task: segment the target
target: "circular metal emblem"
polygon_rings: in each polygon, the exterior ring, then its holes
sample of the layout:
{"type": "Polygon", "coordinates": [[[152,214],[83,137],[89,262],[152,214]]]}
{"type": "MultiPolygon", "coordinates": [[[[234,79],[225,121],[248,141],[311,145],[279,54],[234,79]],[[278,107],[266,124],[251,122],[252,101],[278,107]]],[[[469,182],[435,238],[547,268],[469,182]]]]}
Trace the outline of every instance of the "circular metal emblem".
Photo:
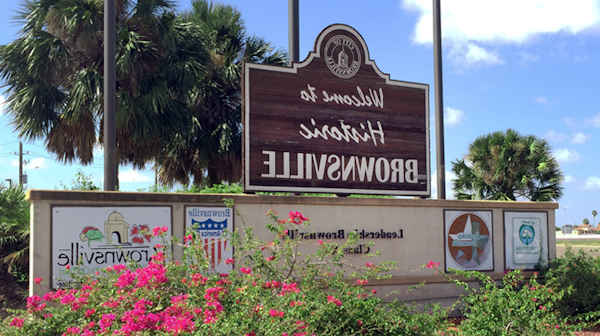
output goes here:
{"type": "Polygon", "coordinates": [[[448,247],[451,255],[456,262],[460,265],[468,267],[472,267],[479,266],[484,258],[484,254],[487,252],[490,233],[484,220],[474,214],[463,214],[454,220],[449,229],[447,240],[448,247]]]}
{"type": "Polygon", "coordinates": [[[352,38],[343,35],[335,35],[326,42],[325,49],[325,62],[329,70],[336,76],[344,79],[348,79],[354,76],[359,70],[361,63],[361,54],[357,45],[352,38]]]}
{"type": "Polygon", "coordinates": [[[532,225],[527,224],[523,224],[519,229],[519,238],[522,243],[526,245],[528,245],[532,243],[534,239],[535,235],[535,230],[532,225]]]}

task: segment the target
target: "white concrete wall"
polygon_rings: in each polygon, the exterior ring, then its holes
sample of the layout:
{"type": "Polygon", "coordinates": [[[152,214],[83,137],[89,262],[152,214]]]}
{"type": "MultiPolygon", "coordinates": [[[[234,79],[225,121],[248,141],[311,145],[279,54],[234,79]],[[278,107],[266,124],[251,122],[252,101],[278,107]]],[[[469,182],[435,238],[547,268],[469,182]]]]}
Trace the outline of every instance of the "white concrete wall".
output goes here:
{"type": "MultiPolygon", "coordinates": [[[[555,220],[554,212],[559,204],[553,203],[423,200],[419,199],[369,199],[240,195],[96,192],[81,192],[33,190],[28,193],[31,203],[30,294],[42,294],[50,290],[51,268],[51,207],[60,205],[87,206],[93,205],[98,206],[151,205],[172,207],[173,233],[181,241],[184,235],[185,206],[223,206],[223,198],[233,199],[235,206],[235,229],[239,230],[250,225],[261,239],[268,240],[272,239],[265,227],[267,210],[272,209],[285,219],[289,211],[300,211],[312,221],[307,231],[333,232],[343,229],[346,233],[355,229],[394,231],[403,230],[403,239],[371,240],[382,255],[375,257],[349,256],[345,259],[349,264],[362,265],[367,262],[395,261],[398,265],[391,279],[370,282],[382,296],[394,289],[400,292],[395,296],[405,300],[425,301],[455,297],[460,293],[456,288],[431,270],[421,267],[431,260],[442,263],[440,267],[444,271],[444,209],[477,210],[492,210],[493,250],[493,271],[488,272],[495,278],[501,277],[504,271],[504,210],[547,212],[549,253],[550,260],[556,257],[554,224],[555,220]],[[407,292],[408,287],[424,281],[429,284],[419,291],[407,292]],[[39,285],[32,283],[37,276],[45,280],[39,285]]],[[[307,240],[305,248],[309,250],[317,247],[317,240],[307,240]]],[[[182,249],[174,249],[175,259],[182,259],[182,249]]]]}

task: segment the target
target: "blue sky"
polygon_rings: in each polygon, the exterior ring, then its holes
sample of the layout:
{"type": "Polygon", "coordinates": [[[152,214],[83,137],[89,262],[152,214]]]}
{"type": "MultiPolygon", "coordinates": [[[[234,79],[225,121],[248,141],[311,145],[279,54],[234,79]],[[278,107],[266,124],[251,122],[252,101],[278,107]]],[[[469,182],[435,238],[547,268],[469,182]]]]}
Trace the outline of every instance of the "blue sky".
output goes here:
{"type": "MultiPolygon", "coordinates": [[[[465,155],[471,142],[478,136],[510,127],[526,135],[532,134],[548,140],[566,178],[564,194],[557,215],[557,225],[579,223],[586,217],[592,220],[591,210],[600,210],[600,150],[600,109],[597,101],[600,95],[600,67],[596,64],[600,58],[600,0],[508,0],[502,1],[480,0],[443,1],[443,34],[446,170],[450,171],[452,161],[465,155]]],[[[315,38],[322,29],[331,23],[343,23],[353,26],[363,35],[379,68],[396,79],[430,84],[433,108],[433,63],[431,39],[431,0],[357,1],[331,1],[300,0],[300,59],[304,58],[313,46],[315,38]]],[[[29,177],[28,188],[51,189],[71,184],[74,174],[79,170],[92,176],[97,185],[102,185],[103,161],[101,149],[95,162],[90,166],[66,165],[55,161],[53,154],[46,152],[41,141],[23,143],[28,163],[25,170],[29,177]]],[[[287,1],[279,0],[247,1],[224,1],[239,9],[250,33],[264,38],[278,48],[287,50],[287,1]]],[[[0,178],[18,180],[17,160],[18,138],[10,124],[10,118],[3,110],[0,120],[0,178]]],[[[12,20],[21,0],[3,0],[0,15],[0,43],[5,44],[15,39],[19,28],[12,20]]],[[[125,165],[120,172],[121,190],[133,191],[151,186],[155,180],[152,170],[135,171],[125,165]]],[[[432,107],[432,173],[435,177],[435,139],[432,107]]],[[[190,0],[178,0],[179,11],[190,7],[190,0]]],[[[451,188],[448,184],[447,191],[450,197],[451,188]]],[[[448,181],[453,176],[447,172],[448,181]]]]}

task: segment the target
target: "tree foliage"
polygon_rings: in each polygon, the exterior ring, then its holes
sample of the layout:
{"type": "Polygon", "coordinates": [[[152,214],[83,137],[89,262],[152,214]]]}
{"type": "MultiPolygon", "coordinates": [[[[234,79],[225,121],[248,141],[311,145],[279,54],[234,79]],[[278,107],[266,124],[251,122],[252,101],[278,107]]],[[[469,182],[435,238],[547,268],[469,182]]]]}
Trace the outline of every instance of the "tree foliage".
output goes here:
{"type": "Polygon", "coordinates": [[[562,194],[562,188],[561,184],[563,177],[557,162],[551,154],[549,145],[543,140],[533,136],[522,136],[514,130],[509,129],[505,132],[496,132],[477,138],[470,146],[466,158],[452,162],[452,169],[457,177],[454,182],[455,196],[460,199],[517,200],[546,201],[558,200],[562,194]]]}
{"type": "Polygon", "coordinates": [[[29,256],[29,235],[30,231],[29,220],[29,203],[26,199],[23,189],[19,186],[10,186],[0,185],[0,271],[9,273],[24,278],[18,280],[26,280],[26,275],[28,270],[29,256]]]}
{"type": "MultiPolygon", "coordinates": [[[[177,181],[187,184],[192,176],[195,185],[206,181],[235,180],[239,179],[241,144],[240,103],[240,75],[242,63],[246,61],[283,65],[287,59],[283,53],[272,51],[268,43],[246,32],[239,12],[231,7],[212,3],[207,0],[194,0],[191,12],[175,13],[174,2],[169,0],[116,0],[116,99],[117,105],[116,120],[117,154],[120,163],[130,163],[139,168],[150,162],[158,162],[162,182],[170,184],[177,181]]],[[[12,117],[15,128],[24,139],[44,139],[48,151],[55,153],[60,161],[69,162],[76,160],[84,164],[92,163],[94,146],[103,140],[103,0],[29,0],[24,3],[18,18],[22,28],[18,39],[0,48],[0,77],[4,80],[7,91],[8,114],[12,117]]]]}
{"type": "MultiPolygon", "coordinates": [[[[20,35],[16,40],[0,48],[0,75],[4,79],[7,92],[8,113],[13,117],[15,127],[21,136],[28,139],[44,139],[48,151],[55,153],[59,160],[68,162],[76,160],[88,165],[93,159],[93,146],[102,140],[103,126],[103,0],[31,0],[25,2],[18,17],[22,27],[20,35]]],[[[157,154],[164,140],[179,128],[186,114],[186,104],[191,84],[198,80],[202,65],[203,49],[189,43],[195,33],[183,25],[177,24],[172,2],[165,0],[116,0],[117,17],[116,22],[117,40],[116,53],[117,89],[116,98],[117,104],[116,127],[118,156],[123,163],[128,162],[140,167],[157,154]]]]}
{"type": "Polygon", "coordinates": [[[171,139],[160,158],[160,178],[162,183],[171,184],[176,181],[188,185],[192,176],[194,185],[210,185],[228,181],[234,182],[239,181],[241,172],[241,83],[240,78],[243,62],[277,65],[285,65],[287,61],[285,53],[273,50],[267,42],[247,33],[239,12],[230,6],[213,3],[206,0],[193,0],[191,11],[182,14],[180,18],[182,24],[193,26],[204,39],[205,52],[208,56],[204,64],[203,79],[198,82],[189,98],[189,111],[191,118],[184,131],[171,139]]]}

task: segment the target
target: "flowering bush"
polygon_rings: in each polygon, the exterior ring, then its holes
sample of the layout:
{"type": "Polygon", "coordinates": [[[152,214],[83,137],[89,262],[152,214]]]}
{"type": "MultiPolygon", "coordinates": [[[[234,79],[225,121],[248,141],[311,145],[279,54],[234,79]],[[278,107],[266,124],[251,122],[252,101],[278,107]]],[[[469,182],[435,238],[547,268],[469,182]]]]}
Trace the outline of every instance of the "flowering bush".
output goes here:
{"type": "MultiPolygon", "coordinates": [[[[352,236],[343,246],[323,241],[314,255],[301,255],[298,251],[298,241],[287,236],[287,230],[310,224],[308,219],[298,212],[290,212],[288,219],[281,219],[270,210],[268,228],[275,236],[271,242],[257,241],[250,228],[240,235],[230,235],[236,248],[234,258],[225,261],[236,266],[230,274],[214,274],[208,271],[208,262],[200,240],[193,232],[186,235],[183,245],[184,257],[182,262],[170,262],[167,257],[171,249],[170,243],[162,244],[147,266],[119,265],[108,267],[94,276],[73,276],[81,283],[77,288],[60,290],[28,298],[26,310],[17,311],[0,326],[0,335],[273,335],[281,336],[330,335],[433,335],[446,328],[445,310],[437,309],[421,313],[399,303],[384,303],[369,287],[369,280],[381,278],[390,272],[390,264],[375,265],[370,263],[353,268],[342,261],[344,246],[356,243],[356,237],[352,236]]],[[[155,230],[154,235],[166,235],[164,230],[155,230]]]]}

